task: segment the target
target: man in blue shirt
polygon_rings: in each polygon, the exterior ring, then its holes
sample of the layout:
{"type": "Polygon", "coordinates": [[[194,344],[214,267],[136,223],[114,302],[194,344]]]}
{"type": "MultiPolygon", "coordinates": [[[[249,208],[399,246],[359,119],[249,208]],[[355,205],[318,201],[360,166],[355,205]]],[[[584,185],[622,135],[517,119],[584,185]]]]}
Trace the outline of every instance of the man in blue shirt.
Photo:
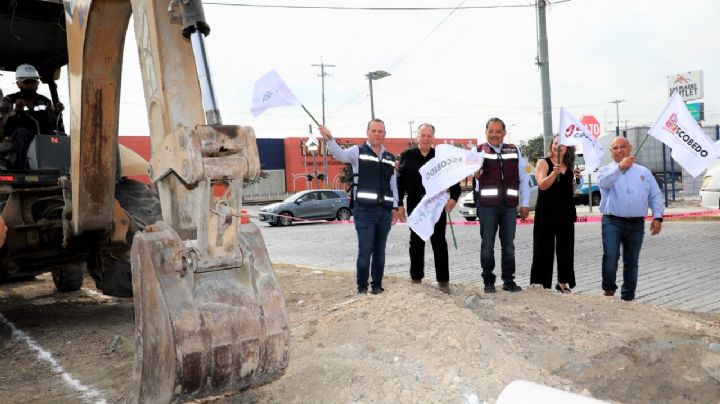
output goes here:
{"type": "Polygon", "coordinates": [[[368,293],[368,276],[372,275],[371,289],[370,293],[377,294],[384,292],[382,285],[384,271],[386,242],[392,223],[396,220],[398,205],[398,193],[395,172],[395,157],[382,146],[386,135],[384,122],[379,119],[373,119],[367,125],[367,143],[343,149],[334,141],[331,132],[324,126],[319,127],[320,133],[327,142],[328,150],[336,160],[352,165],[354,175],[352,196],[353,200],[353,216],[358,239],[358,253],[356,265],[358,294],[368,293]]]}
{"type": "Polygon", "coordinates": [[[600,210],[603,214],[602,221],[602,239],[603,247],[602,270],[602,286],[605,296],[613,296],[617,290],[616,277],[621,245],[623,249],[623,284],[621,290],[621,300],[632,301],[635,297],[638,274],[638,261],[644,234],[644,223],[649,207],[652,212],[653,219],[650,226],[651,235],[660,234],[663,218],[664,206],[660,190],[650,170],[645,167],[635,163],[636,158],[631,156],[632,147],[625,137],[617,137],[611,142],[610,153],[615,162],[601,168],[598,177],[601,196],[600,210]]]}

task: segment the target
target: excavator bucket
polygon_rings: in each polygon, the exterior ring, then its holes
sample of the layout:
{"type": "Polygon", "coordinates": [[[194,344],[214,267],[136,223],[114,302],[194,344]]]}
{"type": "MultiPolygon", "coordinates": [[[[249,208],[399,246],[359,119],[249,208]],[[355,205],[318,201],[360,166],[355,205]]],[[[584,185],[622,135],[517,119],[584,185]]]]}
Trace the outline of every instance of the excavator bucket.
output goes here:
{"type": "Polygon", "coordinates": [[[184,242],[171,227],[161,221],[134,236],[131,254],[132,274],[135,314],[136,352],[134,373],[128,402],[159,403],[187,400],[261,385],[278,379],[287,367],[289,334],[284,300],[270,263],[260,231],[253,222],[240,226],[240,244],[244,252],[235,267],[222,269],[202,268],[192,242],[184,242]]]}

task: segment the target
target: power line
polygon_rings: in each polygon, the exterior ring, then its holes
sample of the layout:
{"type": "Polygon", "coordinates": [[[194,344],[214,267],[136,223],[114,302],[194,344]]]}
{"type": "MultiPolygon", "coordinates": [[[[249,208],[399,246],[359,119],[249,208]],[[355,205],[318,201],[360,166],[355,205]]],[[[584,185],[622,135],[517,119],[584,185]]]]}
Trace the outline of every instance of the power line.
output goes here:
{"type": "MultiPolygon", "coordinates": [[[[292,5],[271,5],[261,4],[239,3],[217,2],[205,2],[206,5],[214,5],[240,7],[267,8],[294,9],[335,10],[376,11],[431,11],[454,10],[492,9],[513,8],[524,8],[535,7],[534,4],[491,5],[487,6],[473,6],[451,7],[358,7],[336,6],[314,6],[292,5]]],[[[573,0],[559,0],[552,3],[557,4],[571,1],[573,0]]]]}
{"type": "MultiPolygon", "coordinates": [[[[442,18],[438,24],[434,27],[422,38],[410,48],[399,58],[393,63],[391,64],[390,68],[393,69],[398,66],[409,57],[409,55],[422,45],[426,41],[451,17],[466,0],[462,0],[457,6],[448,9],[452,10],[446,16],[442,18]]],[[[358,104],[363,93],[359,93],[344,105],[336,109],[334,113],[338,113],[344,109],[358,104]]]]}

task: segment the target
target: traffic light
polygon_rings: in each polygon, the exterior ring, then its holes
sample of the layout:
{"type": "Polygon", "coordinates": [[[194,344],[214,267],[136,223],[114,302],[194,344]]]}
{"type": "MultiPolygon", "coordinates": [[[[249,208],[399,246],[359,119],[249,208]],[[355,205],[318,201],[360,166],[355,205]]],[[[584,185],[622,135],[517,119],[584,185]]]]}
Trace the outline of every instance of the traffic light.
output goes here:
{"type": "Polygon", "coordinates": [[[315,177],[311,174],[307,174],[306,177],[308,181],[312,181],[314,178],[315,177]]]}
{"type": "Polygon", "coordinates": [[[325,174],[321,174],[323,173],[319,174],[318,174],[317,178],[320,180],[325,180],[326,177],[325,174]]]}

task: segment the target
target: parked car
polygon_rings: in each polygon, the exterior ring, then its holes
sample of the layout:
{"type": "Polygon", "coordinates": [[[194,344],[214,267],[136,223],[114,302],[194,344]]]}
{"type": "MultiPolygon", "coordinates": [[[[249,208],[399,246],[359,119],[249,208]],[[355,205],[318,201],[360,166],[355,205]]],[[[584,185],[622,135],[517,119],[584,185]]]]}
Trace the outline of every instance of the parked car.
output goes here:
{"type": "Polygon", "coordinates": [[[352,214],[349,205],[350,199],[342,190],[306,190],[292,195],[281,202],[272,204],[261,208],[258,216],[260,221],[265,222],[272,226],[280,225],[287,226],[297,219],[349,220],[352,214]]]}
{"type": "MultiPolygon", "coordinates": [[[[588,176],[583,176],[574,192],[574,200],[576,204],[588,204],[588,196],[590,192],[593,206],[599,206],[601,198],[601,193],[598,184],[594,182],[590,182],[591,186],[588,185],[588,176]]],[[[593,179],[597,179],[597,175],[593,175],[593,179]]]]}
{"type": "Polygon", "coordinates": [[[700,192],[701,202],[701,207],[711,209],[720,209],[720,162],[718,162],[708,168],[703,178],[703,181],[700,192]]]}
{"type": "MultiPolygon", "coordinates": [[[[463,196],[458,203],[460,213],[467,221],[475,221],[477,217],[476,208],[473,197],[473,192],[471,191],[463,196]]],[[[530,198],[529,207],[531,211],[535,211],[538,193],[537,181],[533,173],[529,175],[530,189],[530,198]]],[[[521,207],[518,204],[518,213],[521,207]]]]}
{"type": "MultiPolygon", "coordinates": [[[[720,208],[720,160],[719,160],[709,166],[703,178],[703,181],[700,192],[701,202],[701,207],[711,209],[716,209],[720,208]]],[[[720,149],[720,140],[715,141],[716,147],[720,149]]]]}

